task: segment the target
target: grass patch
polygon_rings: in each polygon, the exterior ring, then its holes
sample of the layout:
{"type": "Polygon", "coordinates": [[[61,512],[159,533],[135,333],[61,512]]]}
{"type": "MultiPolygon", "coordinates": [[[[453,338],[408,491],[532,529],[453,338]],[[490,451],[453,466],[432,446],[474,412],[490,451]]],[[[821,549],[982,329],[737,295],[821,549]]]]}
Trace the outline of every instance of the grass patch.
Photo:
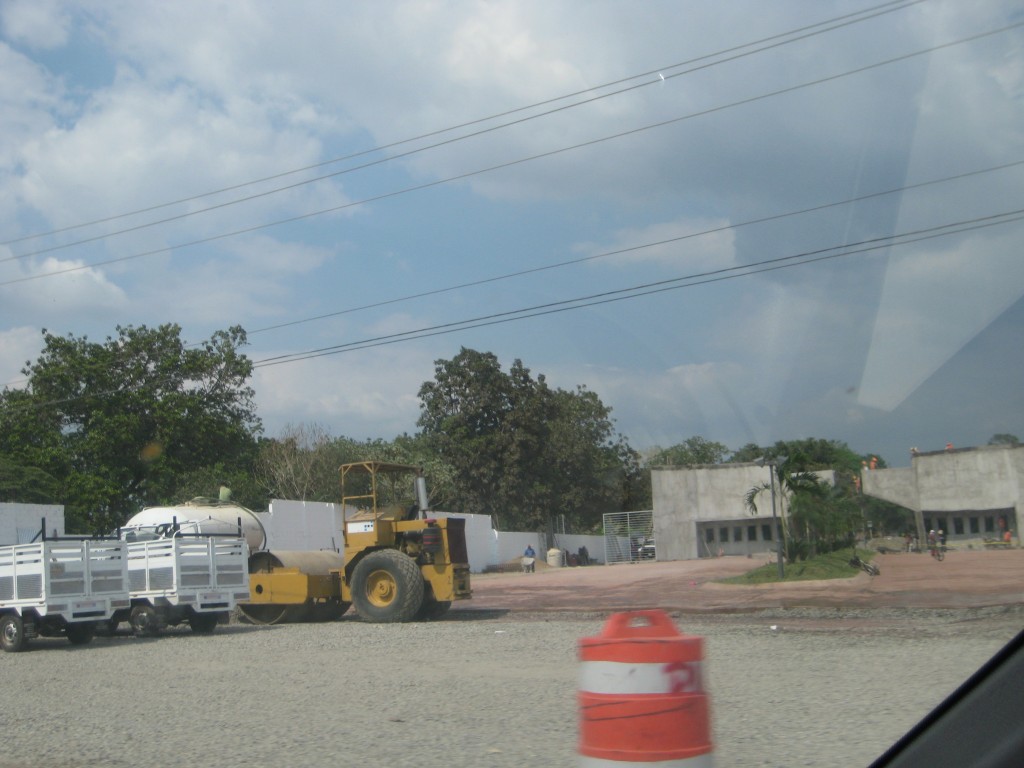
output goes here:
{"type": "MultiPolygon", "coordinates": [[[[782,582],[849,578],[861,572],[848,564],[852,556],[851,549],[843,549],[793,564],[786,563],[784,567],[785,577],[782,582]]],[[[718,580],[719,583],[747,585],[779,582],[777,564],[772,563],[757,568],[738,576],[718,580]]],[[[857,549],[857,555],[864,561],[871,561],[876,554],[870,550],[857,549]]]]}

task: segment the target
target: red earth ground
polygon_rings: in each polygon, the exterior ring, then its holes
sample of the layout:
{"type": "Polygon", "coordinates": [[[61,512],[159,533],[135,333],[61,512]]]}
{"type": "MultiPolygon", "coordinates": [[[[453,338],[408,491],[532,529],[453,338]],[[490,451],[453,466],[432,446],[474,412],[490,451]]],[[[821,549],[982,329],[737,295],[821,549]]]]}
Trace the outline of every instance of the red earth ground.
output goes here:
{"type": "Polygon", "coordinates": [[[515,612],[608,612],[653,608],[686,613],[724,613],[800,607],[833,608],[975,608],[1024,604],[1024,548],[1001,551],[950,551],[941,563],[925,553],[879,555],[874,561],[880,568],[880,575],[873,577],[861,571],[847,579],[747,586],[719,584],[715,580],[744,573],[763,564],[763,560],[735,557],[666,562],[643,561],[639,563],[566,568],[540,568],[534,573],[479,574],[472,577],[473,600],[456,603],[452,610],[497,610],[515,612]]]}

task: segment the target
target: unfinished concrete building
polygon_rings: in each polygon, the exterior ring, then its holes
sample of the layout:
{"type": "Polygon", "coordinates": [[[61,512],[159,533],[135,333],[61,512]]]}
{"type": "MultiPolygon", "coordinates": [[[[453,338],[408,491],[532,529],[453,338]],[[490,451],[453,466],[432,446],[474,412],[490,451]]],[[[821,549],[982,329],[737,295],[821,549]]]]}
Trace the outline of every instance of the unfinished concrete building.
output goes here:
{"type": "Polygon", "coordinates": [[[1024,448],[1000,445],[913,454],[910,468],[864,470],[861,475],[863,493],[905,507],[914,513],[919,539],[924,542],[928,530],[944,530],[949,541],[975,539],[1002,539],[1008,530],[1014,543],[1019,545],[1020,525],[1024,492],[1024,448]]]}

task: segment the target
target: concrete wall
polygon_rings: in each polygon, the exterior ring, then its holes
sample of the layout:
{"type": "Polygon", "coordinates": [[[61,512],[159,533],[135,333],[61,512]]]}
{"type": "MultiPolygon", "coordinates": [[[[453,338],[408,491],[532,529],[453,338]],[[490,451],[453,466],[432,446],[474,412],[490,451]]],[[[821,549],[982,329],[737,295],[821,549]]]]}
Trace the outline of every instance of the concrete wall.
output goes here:
{"type": "MultiPolygon", "coordinates": [[[[757,513],[751,515],[746,506],[746,497],[751,489],[770,485],[771,468],[754,463],[730,464],[656,468],[652,469],[652,486],[654,506],[654,529],[658,560],[677,560],[724,555],[775,555],[788,502],[775,479],[776,515],[773,521],[771,492],[768,486],[755,497],[757,513]]],[[[836,474],[831,470],[813,472],[823,483],[834,484],[836,474]]]]}
{"type": "MultiPolygon", "coordinates": [[[[267,548],[271,550],[314,551],[324,549],[340,550],[343,543],[341,508],[338,504],[275,499],[271,503],[269,510],[258,515],[267,533],[267,548]]],[[[532,545],[540,558],[547,558],[543,535],[534,533],[498,532],[493,529],[490,515],[471,515],[432,511],[432,515],[438,517],[457,517],[465,520],[470,571],[478,574],[493,566],[514,561],[521,557],[528,544],[532,545]]],[[[603,559],[603,537],[566,534],[556,534],[556,546],[576,554],[580,546],[586,546],[593,557],[603,559]]]]}
{"type": "Polygon", "coordinates": [[[910,469],[867,470],[861,473],[862,489],[865,494],[901,505],[915,512],[919,536],[925,536],[926,519],[929,527],[942,527],[950,538],[997,537],[1002,530],[986,530],[987,521],[1002,518],[1018,539],[1024,508],[1024,447],[986,446],[982,447],[923,453],[912,457],[910,469]],[[956,527],[962,527],[963,533],[954,532],[956,527]]]}
{"type": "MultiPolygon", "coordinates": [[[[774,547],[774,539],[767,541],[761,536],[762,526],[771,524],[771,498],[767,490],[757,498],[758,515],[751,515],[744,504],[749,489],[769,483],[771,469],[752,463],[695,466],[683,468],[653,468],[652,473],[652,487],[654,507],[654,530],[658,560],[680,560],[724,554],[753,554],[771,551],[774,547]],[[748,526],[756,526],[757,539],[751,541],[748,536],[748,526]],[[728,541],[720,541],[721,527],[729,530],[728,541]],[[741,527],[739,542],[734,540],[734,527],[741,527]],[[707,541],[707,529],[712,529],[712,542],[707,541]]],[[[776,500],[779,517],[783,513],[780,494],[776,500]]]]}
{"type": "Polygon", "coordinates": [[[40,531],[42,519],[46,519],[47,536],[65,535],[65,518],[63,505],[52,505],[9,503],[0,503],[0,545],[9,545],[31,542],[40,531]]]}

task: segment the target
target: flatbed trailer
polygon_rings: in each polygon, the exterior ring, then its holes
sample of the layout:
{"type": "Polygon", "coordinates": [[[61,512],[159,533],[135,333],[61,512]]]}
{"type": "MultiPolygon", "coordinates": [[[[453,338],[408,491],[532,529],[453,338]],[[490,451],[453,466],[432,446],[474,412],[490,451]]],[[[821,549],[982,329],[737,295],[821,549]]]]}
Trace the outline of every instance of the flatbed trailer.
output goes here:
{"type": "Polygon", "coordinates": [[[45,522],[41,541],[25,544],[0,546],[0,647],[7,652],[21,652],[32,638],[65,636],[73,646],[91,642],[98,626],[108,621],[116,611],[129,607],[126,544],[118,539],[89,539],[69,537],[45,538],[45,522]]]}
{"type": "Polygon", "coordinates": [[[234,610],[238,600],[248,599],[248,549],[244,537],[174,532],[167,538],[127,541],[127,565],[130,605],[115,612],[108,625],[111,630],[123,621],[128,621],[137,636],[153,636],[165,627],[185,623],[196,633],[209,633],[234,610]]]}

